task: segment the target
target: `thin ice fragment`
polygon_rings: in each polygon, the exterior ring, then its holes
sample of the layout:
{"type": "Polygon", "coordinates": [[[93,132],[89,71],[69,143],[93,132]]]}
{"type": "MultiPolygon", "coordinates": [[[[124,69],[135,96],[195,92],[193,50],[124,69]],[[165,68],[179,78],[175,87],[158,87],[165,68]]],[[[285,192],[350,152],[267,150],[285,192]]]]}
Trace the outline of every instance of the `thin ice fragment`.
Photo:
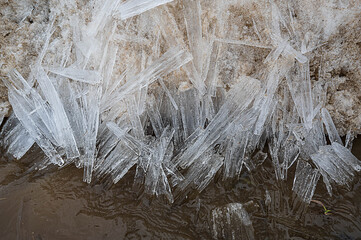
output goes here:
{"type": "Polygon", "coordinates": [[[99,73],[95,71],[90,70],[86,70],[69,67],[67,68],[48,68],[49,71],[56,74],[69,78],[73,80],[91,84],[96,84],[100,83],[101,79],[101,77],[99,73]]]}
{"type": "Polygon", "coordinates": [[[213,178],[222,165],[223,163],[223,157],[216,154],[212,154],[211,149],[194,161],[194,163],[190,166],[189,166],[188,170],[184,176],[185,179],[178,186],[181,190],[185,191],[192,187],[196,188],[199,192],[203,191],[213,178]]]}
{"type": "Polygon", "coordinates": [[[360,162],[350,153],[348,149],[339,144],[334,142],[332,145],[321,146],[318,152],[311,155],[311,158],[315,164],[322,175],[328,191],[332,197],[332,183],[336,183],[340,185],[344,185],[349,186],[350,183],[355,175],[355,171],[360,171],[360,162]]]}
{"type": "Polygon", "coordinates": [[[203,61],[203,52],[204,48],[203,46],[201,18],[201,6],[199,0],[184,0],[184,14],[188,40],[189,42],[191,52],[193,56],[193,63],[197,71],[200,75],[202,73],[203,61]]]}
{"type": "Polygon", "coordinates": [[[119,5],[116,10],[115,15],[119,15],[122,20],[138,15],[142,13],[151,9],[159,6],[174,1],[172,0],[129,0],[119,5]]]}
{"type": "Polygon", "coordinates": [[[326,108],[322,108],[321,112],[322,116],[322,120],[325,125],[327,132],[329,138],[331,142],[336,142],[340,144],[343,144],[341,139],[334,124],[330,115],[326,108]]]}
{"type": "Polygon", "coordinates": [[[294,178],[292,190],[304,201],[308,203],[310,202],[312,198],[318,181],[320,176],[320,174],[318,170],[311,167],[311,165],[304,161],[300,160],[297,164],[295,176],[294,178]]]}
{"type": "Polygon", "coordinates": [[[244,207],[241,203],[230,203],[223,207],[219,207],[212,210],[212,227],[213,235],[215,239],[243,239],[248,240],[255,239],[254,233],[254,229],[252,225],[252,222],[248,213],[244,207]]]}
{"type": "Polygon", "coordinates": [[[35,143],[33,139],[19,121],[13,113],[7,120],[2,128],[0,135],[0,139],[1,139],[0,143],[1,147],[5,150],[7,154],[9,154],[16,159],[22,158],[25,154],[31,147],[35,143]]]}

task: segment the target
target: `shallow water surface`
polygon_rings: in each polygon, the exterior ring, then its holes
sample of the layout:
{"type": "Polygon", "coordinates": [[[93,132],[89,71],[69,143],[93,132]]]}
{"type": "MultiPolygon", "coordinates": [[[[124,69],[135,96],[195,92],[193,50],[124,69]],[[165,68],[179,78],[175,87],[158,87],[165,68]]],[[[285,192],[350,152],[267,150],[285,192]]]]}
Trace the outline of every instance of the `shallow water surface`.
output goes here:
{"type": "MultiPolygon", "coordinates": [[[[212,239],[211,211],[215,208],[230,203],[246,203],[255,231],[255,239],[361,239],[361,179],[359,174],[350,188],[338,188],[334,190],[334,196],[330,197],[327,193],[321,177],[313,199],[321,201],[331,211],[331,215],[325,215],[322,205],[312,202],[308,206],[300,202],[291,192],[294,167],[290,169],[288,181],[280,182],[275,180],[271,164],[268,160],[251,174],[243,170],[239,180],[223,181],[220,173],[215,179],[202,193],[190,192],[186,195],[178,195],[174,204],[170,204],[162,200],[143,195],[140,190],[135,190],[133,183],[134,170],[127,174],[118,184],[110,186],[103,183],[85,184],[82,180],[83,171],[72,166],[35,173],[26,172],[33,161],[41,156],[36,149],[20,161],[8,161],[1,158],[0,165],[0,239],[167,239],[212,239]],[[266,194],[272,201],[266,201],[266,194]]],[[[354,144],[353,153],[361,160],[361,139],[357,139],[354,144]]]]}

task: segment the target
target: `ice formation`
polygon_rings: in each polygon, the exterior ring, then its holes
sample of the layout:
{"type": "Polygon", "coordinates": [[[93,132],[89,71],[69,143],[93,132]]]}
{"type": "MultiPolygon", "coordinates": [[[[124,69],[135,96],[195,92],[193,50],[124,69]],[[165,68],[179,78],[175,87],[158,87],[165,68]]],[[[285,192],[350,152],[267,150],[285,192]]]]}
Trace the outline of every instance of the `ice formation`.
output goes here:
{"type": "Polygon", "coordinates": [[[254,229],[248,213],[243,205],[239,203],[230,203],[223,207],[216,208],[212,212],[213,231],[213,235],[215,239],[241,239],[250,240],[255,239],[254,234],[254,229]]]}
{"type": "MultiPolygon", "coordinates": [[[[333,184],[348,185],[357,172],[361,171],[361,164],[348,149],[349,141],[344,145],[325,106],[324,86],[311,84],[308,54],[320,45],[320,41],[305,39],[295,28],[297,21],[291,16],[283,16],[275,2],[269,1],[269,42],[259,33],[256,23],[252,19],[258,40],[246,41],[228,38],[220,30],[205,31],[202,26],[202,8],[200,0],[184,0],[182,8],[187,39],[184,40],[182,31],[168,8],[172,0],[107,0],[94,11],[90,22],[81,21],[75,14],[72,19],[74,23],[71,43],[63,48],[52,61],[44,61],[52,36],[55,21],[50,25],[44,49],[33,66],[27,80],[15,69],[4,79],[13,113],[6,121],[1,131],[1,145],[9,155],[19,159],[36,143],[46,156],[41,168],[54,164],[61,167],[73,163],[84,170],[84,181],[105,180],[117,183],[131,168],[136,167],[135,181],[143,185],[148,194],[165,197],[172,203],[174,190],[187,192],[191,189],[203,191],[217,173],[222,174],[224,179],[239,177],[242,170],[253,171],[269,157],[272,161],[277,179],[281,181],[289,177],[288,170],[295,165],[293,191],[307,203],[311,200],[320,176],[331,194],[333,184]],[[236,78],[227,90],[219,81],[222,63],[221,53],[223,48],[231,45],[238,45],[253,48],[269,49],[269,54],[264,60],[265,67],[257,77],[244,75],[236,78]],[[121,73],[115,71],[115,65],[128,60],[117,58],[122,51],[130,51],[123,42],[145,44],[144,51],[152,51],[148,56],[139,52],[133,53],[141,63],[139,68],[127,63],[121,73]],[[138,16],[141,26],[149,27],[154,34],[154,38],[147,39],[142,32],[130,33],[130,25],[138,16]],[[122,25],[124,29],[118,30],[117,25],[122,25]],[[149,17],[141,18],[145,13],[149,17]]],[[[247,213],[240,204],[227,206],[231,221],[241,221],[248,235],[252,235],[252,227],[247,213]]],[[[216,222],[218,213],[216,209],[212,216],[216,222]]],[[[222,12],[222,0],[217,8],[222,12]]],[[[218,24],[223,25],[221,17],[218,24]]]]}

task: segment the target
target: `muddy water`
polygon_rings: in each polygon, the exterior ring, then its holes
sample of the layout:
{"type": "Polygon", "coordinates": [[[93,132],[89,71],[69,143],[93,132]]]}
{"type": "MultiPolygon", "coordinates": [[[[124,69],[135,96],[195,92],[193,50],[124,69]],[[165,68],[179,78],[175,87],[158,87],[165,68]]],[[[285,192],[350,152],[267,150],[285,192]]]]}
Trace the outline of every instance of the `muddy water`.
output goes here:
{"type": "MultiPolygon", "coordinates": [[[[124,179],[114,186],[106,186],[100,182],[90,186],[82,182],[82,171],[71,165],[60,170],[49,170],[35,174],[26,172],[33,161],[41,156],[36,149],[21,161],[8,161],[2,157],[0,164],[0,239],[140,239],[212,239],[211,220],[211,209],[230,203],[243,203],[251,201],[248,208],[257,239],[361,239],[361,179],[358,175],[350,189],[342,188],[335,189],[333,198],[329,197],[323,184],[321,177],[313,199],[321,201],[331,211],[332,215],[325,215],[322,206],[313,202],[308,206],[300,202],[291,192],[292,178],[280,183],[275,180],[270,162],[266,162],[253,173],[243,172],[239,180],[223,182],[220,175],[200,194],[191,191],[187,196],[178,196],[177,201],[171,205],[157,199],[142,195],[139,190],[134,190],[133,179],[134,171],[130,172],[124,179]],[[266,193],[272,201],[266,201],[266,193]]],[[[361,138],[354,143],[354,154],[361,160],[361,138]]],[[[291,169],[289,175],[293,175],[294,169],[291,169]]]]}

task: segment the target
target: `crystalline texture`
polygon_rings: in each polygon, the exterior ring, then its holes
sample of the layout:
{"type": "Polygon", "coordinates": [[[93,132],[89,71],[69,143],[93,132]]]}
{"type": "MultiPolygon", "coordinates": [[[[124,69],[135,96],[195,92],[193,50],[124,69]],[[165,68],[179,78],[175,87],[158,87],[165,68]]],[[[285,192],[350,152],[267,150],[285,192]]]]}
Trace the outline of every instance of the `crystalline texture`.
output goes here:
{"type": "MultiPolygon", "coordinates": [[[[158,78],[163,76],[177,69],[185,64],[191,60],[192,56],[187,52],[183,50],[178,47],[169,50],[161,57],[157,60],[150,66],[140,73],[128,81],[123,85],[116,91],[116,97],[111,101],[119,101],[123,99],[127,95],[133,93],[137,90],[153,82],[158,78]]],[[[112,106],[110,101],[105,110],[109,109],[112,106]]]]}
{"type": "Polygon", "coordinates": [[[229,125],[232,120],[247,108],[254,98],[259,92],[260,88],[259,85],[259,81],[251,78],[243,78],[237,86],[230,92],[226,102],[222,107],[214,118],[207,127],[205,131],[198,136],[196,141],[183,152],[177,159],[177,166],[178,164],[182,167],[186,167],[188,166],[211,146],[215,143],[215,142],[222,134],[229,125]]]}

